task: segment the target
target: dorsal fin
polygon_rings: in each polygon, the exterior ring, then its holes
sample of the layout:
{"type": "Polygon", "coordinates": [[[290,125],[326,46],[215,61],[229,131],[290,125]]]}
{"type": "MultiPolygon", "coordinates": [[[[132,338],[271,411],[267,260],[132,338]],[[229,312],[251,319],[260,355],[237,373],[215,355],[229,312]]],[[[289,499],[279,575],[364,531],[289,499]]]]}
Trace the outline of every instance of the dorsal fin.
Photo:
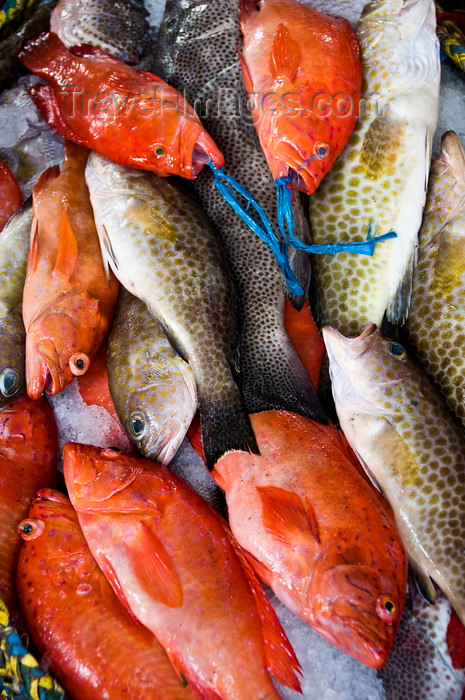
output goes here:
{"type": "Polygon", "coordinates": [[[301,58],[301,53],[299,45],[291,36],[286,26],[280,23],[275,33],[273,39],[270,61],[270,71],[274,79],[285,79],[292,82],[295,79],[301,58]]]}
{"type": "Polygon", "coordinates": [[[78,245],[68,217],[66,205],[63,205],[62,216],[60,224],[59,239],[57,253],[54,267],[52,273],[53,276],[61,276],[69,281],[75,269],[78,256],[78,245]]]}

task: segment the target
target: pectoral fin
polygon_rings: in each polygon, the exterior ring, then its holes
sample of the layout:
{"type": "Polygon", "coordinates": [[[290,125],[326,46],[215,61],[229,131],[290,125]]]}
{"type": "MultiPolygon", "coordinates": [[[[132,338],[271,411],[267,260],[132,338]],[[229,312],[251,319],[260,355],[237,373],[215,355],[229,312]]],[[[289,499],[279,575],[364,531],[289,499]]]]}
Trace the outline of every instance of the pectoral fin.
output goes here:
{"type": "Polygon", "coordinates": [[[266,487],[256,487],[261,499],[263,511],[263,521],[266,531],[278,541],[286,546],[293,547],[302,542],[302,538],[309,540],[312,538],[314,544],[320,542],[318,522],[313,507],[308,501],[304,502],[298,494],[273,486],[266,487]]]}
{"type": "Polygon", "coordinates": [[[427,573],[425,573],[417,563],[409,559],[409,565],[419,592],[424,599],[431,604],[435,604],[437,599],[435,587],[431,579],[427,573]]]}
{"type": "Polygon", "coordinates": [[[53,276],[58,276],[63,277],[68,283],[75,269],[78,256],[78,245],[68,217],[66,206],[63,206],[62,215],[60,226],[57,254],[54,267],[52,273],[53,276]]]}
{"type": "Polygon", "coordinates": [[[137,528],[136,535],[131,541],[128,550],[128,557],[138,581],[142,588],[149,596],[170,607],[178,607],[182,605],[183,597],[181,583],[173,560],[157,536],[144,522],[140,522],[137,528]]]}
{"type": "Polygon", "coordinates": [[[292,38],[287,28],[284,24],[280,24],[275,33],[273,39],[270,61],[270,70],[273,78],[287,80],[291,82],[295,79],[301,58],[301,53],[300,48],[296,41],[292,38]]]}

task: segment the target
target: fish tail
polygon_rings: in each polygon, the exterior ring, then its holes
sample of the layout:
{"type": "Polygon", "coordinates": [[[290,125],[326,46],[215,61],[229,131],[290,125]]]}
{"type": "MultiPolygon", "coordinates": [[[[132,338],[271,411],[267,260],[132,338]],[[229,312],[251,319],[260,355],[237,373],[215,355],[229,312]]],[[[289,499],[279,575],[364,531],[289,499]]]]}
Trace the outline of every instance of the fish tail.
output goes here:
{"type": "Polygon", "coordinates": [[[45,32],[27,42],[18,54],[18,58],[24,66],[33,72],[39,75],[50,75],[54,70],[55,61],[62,59],[64,54],[68,55],[66,48],[57,35],[52,32],[45,32]]]}
{"type": "Polygon", "coordinates": [[[239,450],[259,454],[259,450],[249,417],[244,407],[238,390],[219,400],[199,396],[199,409],[202,438],[202,444],[207,468],[211,471],[219,459],[227,452],[234,450],[239,450]]]}

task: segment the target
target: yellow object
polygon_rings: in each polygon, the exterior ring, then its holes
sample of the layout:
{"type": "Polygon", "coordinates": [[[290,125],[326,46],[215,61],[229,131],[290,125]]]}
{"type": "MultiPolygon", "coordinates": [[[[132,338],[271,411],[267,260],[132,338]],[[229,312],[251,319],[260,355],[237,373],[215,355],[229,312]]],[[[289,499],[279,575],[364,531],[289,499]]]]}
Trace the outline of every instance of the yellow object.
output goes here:
{"type": "MultiPolygon", "coordinates": [[[[465,71],[465,36],[457,23],[449,20],[438,21],[437,28],[437,33],[440,40],[441,48],[454,62],[461,70],[465,71]]],[[[438,13],[443,13],[443,8],[436,2],[436,8],[438,13]]]]}

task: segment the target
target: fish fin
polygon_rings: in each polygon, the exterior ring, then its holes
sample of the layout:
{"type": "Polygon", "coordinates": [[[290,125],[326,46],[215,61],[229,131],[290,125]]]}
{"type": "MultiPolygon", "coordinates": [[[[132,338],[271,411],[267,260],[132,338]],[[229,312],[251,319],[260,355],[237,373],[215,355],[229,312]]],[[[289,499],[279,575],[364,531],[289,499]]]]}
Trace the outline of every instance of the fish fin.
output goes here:
{"type": "Polygon", "coordinates": [[[200,420],[198,410],[195,414],[187,431],[187,436],[193,448],[196,452],[203,460],[205,463],[205,456],[203,451],[201,431],[200,420]]]}
{"type": "Polygon", "coordinates": [[[40,176],[34,186],[33,191],[33,199],[40,197],[43,193],[49,186],[60,174],[60,167],[57,165],[53,165],[45,170],[40,176]]]}
{"type": "Polygon", "coordinates": [[[295,78],[298,70],[301,58],[301,52],[298,43],[292,38],[288,29],[285,25],[279,24],[273,37],[270,61],[270,69],[273,79],[283,78],[292,82],[295,78]]]}
{"type": "Polygon", "coordinates": [[[100,239],[102,250],[102,261],[104,268],[107,281],[110,285],[111,281],[109,260],[113,260],[112,261],[115,267],[118,271],[119,268],[111,243],[110,239],[108,235],[107,230],[104,224],[102,226],[100,239]]]}
{"type": "Polygon", "coordinates": [[[279,542],[287,546],[294,547],[297,541],[301,542],[303,538],[308,541],[308,534],[310,533],[315,543],[320,544],[319,526],[316,515],[312,506],[308,500],[304,502],[300,496],[293,492],[273,486],[259,487],[257,489],[261,500],[263,511],[263,521],[265,530],[279,542]]]}
{"type": "Polygon", "coordinates": [[[368,177],[373,180],[376,180],[387,174],[395,174],[395,163],[400,150],[400,146],[402,133],[405,128],[403,124],[395,124],[381,115],[376,117],[370,125],[365,135],[360,153],[360,163],[368,177]]]}
{"type": "Polygon", "coordinates": [[[27,276],[28,278],[36,272],[37,266],[39,258],[39,247],[38,224],[38,219],[33,219],[31,228],[30,247],[28,256],[27,267],[27,276]]]}
{"type": "Polygon", "coordinates": [[[414,271],[416,266],[417,258],[418,246],[416,246],[405,262],[403,275],[401,275],[399,284],[397,288],[391,296],[385,312],[387,320],[392,324],[398,326],[403,326],[406,321],[408,316],[411,298],[414,271]]]}
{"type": "Polygon", "coordinates": [[[60,226],[58,248],[54,267],[52,273],[53,276],[62,276],[69,281],[75,269],[78,256],[78,247],[76,239],[71,226],[67,212],[67,208],[64,204],[62,212],[62,216],[60,226]]]}
{"type": "Polygon", "coordinates": [[[224,528],[235,550],[237,556],[242,566],[255,600],[262,624],[267,668],[279,683],[301,693],[301,685],[296,673],[301,671],[301,667],[287,636],[276,614],[263,589],[249,560],[248,555],[235,539],[228,527],[225,524],[224,528]]]}
{"type": "Polygon", "coordinates": [[[78,133],[74,131],[70,125],[61,114],[60,108],[51,85],[45,84],[35,84],[28,88],[28,92],[41,113],[50,126],[60,134],[64,138],[85,146],[85,143],[78,133]]]}
{"type": "Polygon", "coordinates": [[[253,82],[251,77],[246,63],[243,57],[239,51],[237,51],[238,57],[241,65],[244,84],[247,92],[252,94],[254,91],[253,82]]]}
{"type": "Polygon", "coordinates": [[[325,353],[325,346],[322,338],[313,319],[307,298],[303,306],[300,310],[295,309],[290,300],[286,296],[284,307],[284,323],[286,331],[312,381],[313,384],[317,390],[323,357],[325,353]]]}
{"type": "Polygon", "coordinates": [[[433,605],[436,603],[437,597],[434,585],[428,574],[424,572],[418,564],[410,559],[409,560],[409,565],[417,587],[422,597],[429,603],[433,605]]]}
{"type": "Polygon", "coordinates": [[[128,558],[133,568],[138,581],[147,594],[169,607],[178,607],[182,605],[183,597],[182,589],[178,574],[171,557],[157,536],[145,523],[141,521],[136,531],[136,535],[131,541],[128,551],[128,558]]]}
{"type": "Polygon", "coordinates": [[[86,44],[78,44],[80,45],[75,45],[69,48],[69,52],[73,55],[77,57],[82,59],[91,58],[95,58],[104,60],[110,63],[114,63],[121,66],[121,61],[106,52],[100,48],[86,44]]]}

